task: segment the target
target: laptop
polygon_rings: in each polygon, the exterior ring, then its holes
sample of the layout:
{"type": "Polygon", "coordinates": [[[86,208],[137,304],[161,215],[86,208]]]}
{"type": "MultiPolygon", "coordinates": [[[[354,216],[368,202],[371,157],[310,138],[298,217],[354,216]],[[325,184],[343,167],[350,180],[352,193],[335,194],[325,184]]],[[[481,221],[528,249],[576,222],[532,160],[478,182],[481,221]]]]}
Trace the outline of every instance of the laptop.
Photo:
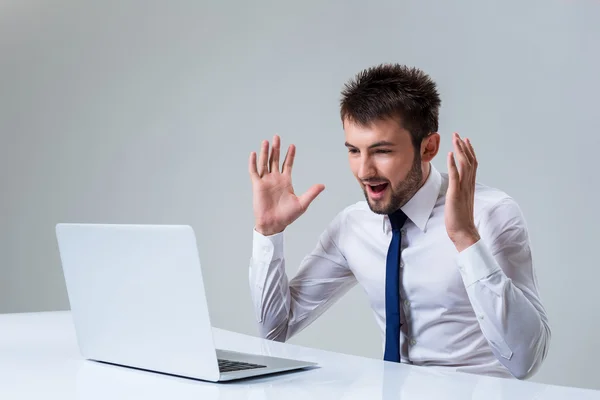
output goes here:
{"type": "Polygon", "coordinates": [[[77,223],[58,223],[56,227],[56,236],[78,344],[82,357],[90,360],[206,381],[221,382],[307,368],[318,364],[311,362],[229,351],[215,347],[195,234],[192,228],[186,225],[85,224],[77,223]]]}

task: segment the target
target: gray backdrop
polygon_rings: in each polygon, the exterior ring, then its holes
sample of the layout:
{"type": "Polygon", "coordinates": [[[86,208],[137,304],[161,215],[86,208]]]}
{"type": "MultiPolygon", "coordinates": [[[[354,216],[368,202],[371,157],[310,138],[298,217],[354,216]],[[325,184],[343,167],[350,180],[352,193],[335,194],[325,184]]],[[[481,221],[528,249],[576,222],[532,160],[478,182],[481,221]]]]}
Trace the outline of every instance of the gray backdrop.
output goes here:
{"type": "MultiPolygon", "coordinates": [[[[472,139],[480,160],[479,179],[516,197],[528,219],[541,292],[552,326],[551,354],[535,381],[600,388],[596,365],[600,332],[597,283],[600,273],[596,255],[598,232],[596,160],[600,51],[600,2],[590,0],[488,1],[230,1],[63,1],[3,0],[0,13],[0,312],[61,310],[69,308],[54,235],[54,224],[63,222],[184,223],[196,228],[214,326],[256,335],[248,287],[248,272],[253,222],[247,164],[248,153],[259,148],[260,140],[279,132],[285,147],[292,142],[298,146],[294,179],[299,192],[318,182],[328,186],[302,218],[286,231],[288,273],[293,275],[302,256],[313,247],[322,228],[341,208],[363,197],[348,167],[343,133],[338,117],[339,92],[344,82],[361,69],[381,62],[400,62],[424,68],[438,82],[443,101],[441,120],[442,147],[434,165],[446,172],[445,156],[452,130],[472,139]]],[[[380,337],[363,292],[358,287],[291,342],[371,357],[381,357],[380,337]]]]}

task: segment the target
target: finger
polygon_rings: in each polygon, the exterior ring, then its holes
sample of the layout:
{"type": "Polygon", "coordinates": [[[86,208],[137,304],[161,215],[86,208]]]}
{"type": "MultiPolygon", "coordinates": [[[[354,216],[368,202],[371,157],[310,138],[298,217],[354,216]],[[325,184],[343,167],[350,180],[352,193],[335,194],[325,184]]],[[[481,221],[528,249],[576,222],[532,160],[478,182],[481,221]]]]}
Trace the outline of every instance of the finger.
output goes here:
{"type": "Polygon", "coordinates": [[[461,143],[463,150],[465,153],[470,163],[472,164],[474,160],[474,156],[472,151],[468,144],[468,138],[464,138],[466,139],[461,139],[461,143]]]}
{"type": "Polygon", "coordinates": [[[258,172],[256,164],[256,152],[251,152],[250,156],[249,157],[249,166],[248,164],[249,173],[252,180],[260,178],[258,172]]]}
{"type": "Polygon", "coordinates": [[[461,180],[468,183],[469,187],[473,187],[475,173],[474,175],[474,156],[469,148],[468,143],[468,139],[462,139],[457,132],[458,142],[461,149],[464,154],[467,161],[467,166],[461,166],[461,180]]]}
{"type": "Polygon", "coordinates": [[[472,152],[470,147],[469,146],[469,138],[461,139],[463,148],[468,159],[472,162],[473,160],[473,152],[472,152]]]}
{"type": "Polygon", "coordinates": [[[455,136],[455,144],[458,148],[457,153],[460,159],[461,154],[469,163],[470,165],[470,160],[466,144],[465,143],[458,133],[456,133],[455,136]]]}
{"type": "Polygon", "coordinates": [[[273,139],[272,150],[271,149],[270,169],[271,173],[279,173],[279,168],[280,146],[280,139],[278,135],[275,135],[273,139]]]}
{"type": "Polygon", "coordinates": [[[477,165],[477,160],[476,156],[475,151],[469,138],[466,138],[465,141],[467,146],[466,146],[469,151],[471,158],[471,162],[472,160],[473,164],[477,165]]]}
{"type": "Polygon", "coordinates": [[[459,177],[464,178],[469,172],[470,163],[465,153],[464,144],[460,138],[459,134],[455,134],[454,141],[454,146],[456,158],[459,166],[459,177]]]}
{"type": "Polygon", "coordinates": [[[292,168],[294,162],[295,154],[295,147],[292,143],[288,148],[283,164],[282,173],[289,174],[287,175],[291,174],[292,168]]]}
{"type": "Polygon", "coordinates": [[[323,191],[325,187],[321,184],[316,184],[318,185],[314,185],[306,191],[303,195],[299,196],[299,200],[303,210],[306,210],[313,200],[323,191]]]}
{"type": "Polygon", "coordinates": [[[474,188],[476,181],[476,175],[478,164],[477,158],[475,152],[475,151],[470,140],[467,137],[466,141],[467,147],[469,150],[471,154],[472,158],[472,180],[473,188],[474,188]]]}
{"type": "Polygon", "coordinates": [[[268,173],[268,169],[267,162],[268,156],[267,158],[269,147],[269,142],[265,140],[264,140],[261,145],[261,151],[260,153],[258,167],[258,171],[259,177],[261,177],[265,174],[268,173]]]}
{"type": "Polygon", "coordinates": [[[456,189],[458,186],[459,178],[459,174],[457,166],[454,157],[454,153],[450,152],[449,151],[447,159],[448,167],[449,183],[449,187],[452,188],[456,189]]]}

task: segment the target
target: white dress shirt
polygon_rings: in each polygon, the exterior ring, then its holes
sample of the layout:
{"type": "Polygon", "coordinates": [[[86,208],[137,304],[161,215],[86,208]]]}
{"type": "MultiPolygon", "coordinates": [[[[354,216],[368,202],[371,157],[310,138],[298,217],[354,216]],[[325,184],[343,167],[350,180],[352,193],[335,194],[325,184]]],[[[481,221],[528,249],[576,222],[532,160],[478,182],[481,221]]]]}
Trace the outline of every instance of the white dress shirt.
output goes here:
{"type": "MultiPolygon", "coordinates": [[[[402,209],[409,218],[402,230],[401,272],[402,325],[400,338],[401,360],[415,365],[447,367],[460,371],[506,377],[527,378],[535,373],[547,354],[551,333],[546,313],[539,296],[526,224],[518,204],[503,191],[477,184],[475,194],[474,218],[481,240],[459,253],[447,235],[444,214],[448,175],[440,173],[431,164],[431,171],[424,185],[402,209]]],[[[364,200],[346,208],[336,215],[322,234],[314,250],[304,258],[295,277],[289,281],[285,271],[283,232],[268,237],[253,231],[253,249],[249,272],[251,295],[262,337],[284,342],[306,327],[358,282],[366,293],[380,329],[384,347],[386,326],[385,297],[386,257],[392,235],[389,217],[372,212],[364,200]]]]}

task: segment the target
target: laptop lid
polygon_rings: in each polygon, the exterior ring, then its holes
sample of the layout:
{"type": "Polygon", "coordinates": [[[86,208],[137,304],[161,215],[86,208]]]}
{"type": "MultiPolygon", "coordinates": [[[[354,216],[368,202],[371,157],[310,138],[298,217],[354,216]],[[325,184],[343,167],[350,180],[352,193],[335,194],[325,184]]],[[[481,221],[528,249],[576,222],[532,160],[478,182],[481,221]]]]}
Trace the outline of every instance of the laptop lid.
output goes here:
{"type": "Polygon", "coordinates": [[[219,379],[219,372],[195,235],[191,226],[95,224],[60,223],[56,227],[57,241],[78,342],[82,356],[89,359],[177,375],[215,381],[219,379]]]}

